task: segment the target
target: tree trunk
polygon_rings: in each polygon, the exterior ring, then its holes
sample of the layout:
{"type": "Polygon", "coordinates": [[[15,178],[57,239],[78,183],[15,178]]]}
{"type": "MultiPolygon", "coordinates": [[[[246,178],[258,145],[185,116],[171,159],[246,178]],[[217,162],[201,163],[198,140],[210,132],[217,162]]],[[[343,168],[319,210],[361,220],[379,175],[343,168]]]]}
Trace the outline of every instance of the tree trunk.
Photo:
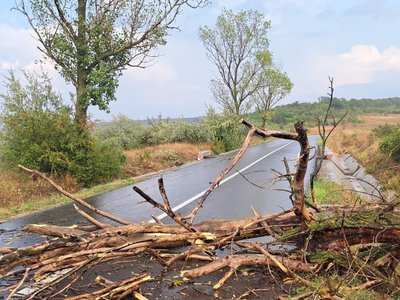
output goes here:
{"type": "Polygon", "coordinates": [[[78,0],[78,25],[77,48],[77,77],[76,92],[75,115],[75,123],[82,129],[86,128],[87,120],[87,112],[89,104],[87,98],[87,81],[88,71],[86,68],[86,64],[85,59],[87,56],[86,27],[86,0],[78,0]]]}
{"type": "Polygon", "coordinates": [[[77,97],[75,105],[75,113],[74,120],[76,125],[78,125],[78,128],[85,129],[87,124],[87,114],[88,106],[86,103],[86,83],[82,83],[84,80],[79,80],[78,85],[76,88],[76,97],[77,97]]]}

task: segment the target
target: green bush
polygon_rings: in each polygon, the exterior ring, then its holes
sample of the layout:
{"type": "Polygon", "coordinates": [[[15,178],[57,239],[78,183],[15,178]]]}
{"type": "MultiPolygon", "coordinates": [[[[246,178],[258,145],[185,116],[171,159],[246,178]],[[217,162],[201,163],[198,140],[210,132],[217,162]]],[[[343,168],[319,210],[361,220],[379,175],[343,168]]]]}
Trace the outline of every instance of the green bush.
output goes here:
{"type": "Polygon", "coordinates": [[[381,125],[376,128],[373,129],[373,131],[377,137],[381,138],[385,138],[390,135],[394,134],[398,129],[396,126],[385,124],[386,125],[381,125]]]}
{"type": "Polygon", "coordinates": [[[60,95],[54,92],[50,80],[45,74],[35,75],[24,73],[27,83],[24,87],[11,70],[4,83],[7,92],[1,96],[4,100],[0,117],[1,125],[0,136],[2,151],[1,157],[4,164],[13,169],[18,163],[56,176],[68,174],[75,176],[79,183],[85,186],[104,181],[116,176],[122,163],[122,153],[118,147],[112,147],[108,144],[104,144],[91,137],[89,132],[76,127],[73,121],[70,108],[64,104],[60,95]]]}
{"type": "Polygon", "coordinates": [[[126,150],[162,144],[182,142],[195,143],[205,142],[209,141],[208,133],[201,122],[174,121],[160,118],[154,119],[150,119],[145,122],[134,121],[125,116],[121,115],[116,117],[110,122],[97,125],[93,132],[96,137],[104,141],[107,141],[126,150]]]}
{"type": "Polygon", "coordinates": [[[114,145],[125,150],[137,148],[142,147],[141,142],[143,134],[143,127],[140,122],[134,121],[123,115],[118,116],[113,118],[111,122],[96,124],[95,128],[93,129],[93,133],[98,139],[114,145]]]}
{"type": "Polygon", "coordinates": [[[70,171],[78,181],[80,183],[85,186],[107,182],[114,178],[118,177],[122,165],[125,160],[125,157],[122,152],[111,143],[105,142],[100,142],[92,137],[87,133],[80,133],[80,135],[84,134],[87,137],[82,137],[78,140],[82,142],[73,145],[76,147],[73,152],[73,158],[74,164],[71,166],[70,171]]]}
{"type": "Polygon", "coordinates": [[[239,121],[240,117],[233,115],[225,113],[221,114],[217,114],[214,109],[209,109],[207,115],[203,121],[204,123],[204,127],[208,129],[210,138],[212,142],[212,149],[214,153],[220,153],[232,150],[237,149],[242,145],[246,132],[246,128],[239,121]]]}
{"type": "Polygon", "coordinates": [[[382,152],[391,156],[396,162],[400,162],[400,126],[394,126],[384,125],[386,126],[381,126],[375,131],[380,138],[381,136],[381,141],[379,147],[382,152]]]}

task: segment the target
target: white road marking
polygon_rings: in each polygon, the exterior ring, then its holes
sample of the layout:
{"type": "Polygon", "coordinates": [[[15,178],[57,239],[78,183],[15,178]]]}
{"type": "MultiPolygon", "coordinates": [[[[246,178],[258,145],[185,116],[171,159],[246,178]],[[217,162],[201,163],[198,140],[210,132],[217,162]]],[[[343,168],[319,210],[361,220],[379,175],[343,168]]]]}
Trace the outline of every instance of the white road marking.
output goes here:
{"type": "MultiPolygon", "coordinates": [[[[225,178],[220,182],[219,186],[223,184],[232,179],[241,173],[242,173],[267,157],[277,152],[286,147],[294,142],[295,141],[292,141],[288,143],[263,156],[245,167],[229,176],[225,178]]],[[[207,189],[190,198],[178,205],[172,208],[173,211],[176,211],[180,209],[194,201],[199,198],[205,193],[207,189]]],[[[160,220],[166,217],[168,215],[165,213],[163,213],[156,217],[160,220]]],[[[156,222],[152,219],[147,222],[154,223],[156,222]]]]}

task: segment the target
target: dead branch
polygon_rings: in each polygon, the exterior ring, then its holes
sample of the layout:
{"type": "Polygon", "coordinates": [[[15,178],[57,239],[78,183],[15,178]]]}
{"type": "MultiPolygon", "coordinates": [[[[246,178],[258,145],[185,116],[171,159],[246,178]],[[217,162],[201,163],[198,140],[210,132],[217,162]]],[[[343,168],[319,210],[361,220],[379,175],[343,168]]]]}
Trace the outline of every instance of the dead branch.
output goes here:
{"type": "Polygon", "coordinates": [[[171,207],[167,196],[165,190],[162,176],[158,181],[159,189],[159,190],[164,202],[164,205],[163,205],[156,201],[138,187],[137,186],[133,186],[133,190],[155,207],[166,213],[172,219],[181,226],[187,230],[194,233],[195,229],[189,224],[188,224],[184,218],[182,218],[173,211],[171,207]]]}
{"type": "Polygon", "coordinates": [[[86,232],[75,228],[71,228],[60,226],[55,225],[39,224],[30,224],[26,226],[22,229],[26,232],[33,233],[41,235],[44,235],[64,238],[73,237],[77,237],[82,235],[86,233],[86,232]]]}
{"type": "Polygon", "coordinates": [[[265,255],[249,254],[245,254],[243,255],[229,255],[222,258],[219,258],[203,266],[193,269],[181,272],[181,276],[185,278],[195,278],[204,276],[213,273],[222,269],[229,268],[228,272],[223,276],[219,283],[214,286],[214,289],[217,289],[222,286],[225,281],[241,266],[267,266],[273,263],[271,257],[277,261],[286,266],[290,266],[290,269],[295,270],[301,272],[309,272],[312,270],[312,266],[305,264],[301,262],[279,256],[270,255],[272,256],[267,258],[265,255]]]}
{"type": "Polygon", "coordinates": [[[28,277],[30,270],[28,267],[25,271],[24,275],[17,285],[15,287],[11,292],[6,299],[7,300],[11,300],[16,292],[19,290],[24,283],[28,277]]]}
{"type": "Polygon", "coordinates": [[[76,202],[98,214],[109,219],[121,224],[126,225],[131,224],[131,222],[129,222],[113,215],[96,208],[78,197],[66,191],[52,180],[44,174],[36,170],[32,170],[25,167],[21,165],[18,165],[19,168],[33,175],[34,176],[43,178],[45,180],[52,186],[62,194],[75,201],[76,202]]]}
{"type": "Polygon", "coordinates": [[[318,124],[318,130],[321,141],[320,151],[316,151],[317,154],[315,158],[316,163],[314,170],[310,176],[310,184],[311,196],[313,204],[316,208],[319,208],[316,197],[314,184],[317,176],[322,166],[325,155],[325,150],[327,142],[330,136],[336,128],[344,119],[348,115],[348,110],[343,114],[337,122],[333,116],[334,123],[331,129],[327,132],[327,125],[328,117],[331,112],[332,105],[334,100],[334,90],[333,81],[334,81],[333,77],[328,77],[330,83],[328,97],[329,95],[329,101],[328,106],[325,112],[325,115],[322,122],[320,118],[317,118],[318,124]]]}
{"type": "Polygon", "coordinates": [[[245,153],[246,152],[248,148],[252,138],[257,129],[254,127],[249,129],[249,131],[243,144],[241,148],[234,158],[230,164],[210,185],[201,198],[198,202],[196,206],[188,216],[184,217],[184,219],[189,219],[191,224],[194,220],[199,210],[203,205],[205,201],[211,193],[220,183],[223,179],[233,168],[239,161],[245,153]]]}
{"type": "Polygon", "coordinates": [[[111,284],[104,288],[99,290],[92,293],[83,294],[76,296],[67,298],[65,299],[72,300],[78,300],[99,298],[108,299],[106,298],[117,299],[121,299],[132,293],[134,290],[138,289],[140,285],[153,279],[151,277],[148,273],[138,276],[134,277],[118,282],[111,284]]]}
{"type": "Polygon", "coordinates": [[[111,225],[103,223],[99,221],[92,217],[82,210],[76,205],[74,203],[74,207],[77,212],[87,220],[91,223],[95,225],[96,226],[101,229],[113,227],[111,225]]]}

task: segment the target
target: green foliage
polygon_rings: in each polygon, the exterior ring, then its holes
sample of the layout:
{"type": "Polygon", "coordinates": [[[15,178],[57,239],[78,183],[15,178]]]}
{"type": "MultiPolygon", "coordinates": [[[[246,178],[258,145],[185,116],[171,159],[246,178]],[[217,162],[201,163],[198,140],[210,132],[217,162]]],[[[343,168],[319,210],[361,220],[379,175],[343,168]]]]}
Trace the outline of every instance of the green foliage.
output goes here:
{"type": "Polygon", "coordinates": [[[88,106],[96,106],[101,110],[108,110],[110,101],[114,100],[119,78],[127,66],[140,67],[146,66],[152,56],[151,51],[161,45],[165,45],[168,32],[173,28],[173,22],[185,6],[195,8],[204,4],[206,0],[158,1],[102,1],[68,0],[59,1],[43,0],[22,0],[16,2],[16,10],[20,11],[27,19],[40,44],[40,48],[46,59],[52,60],[61,75],[76,87],[76,97],[75,118],[82,126],[86,125],[87,112],[88,106]]]}
{"type": "MultiPolygon", "coordinates": [[[[328,181],[321,179],[314,181],[314,186],[315,194],[318,204],[323,205],[343,205],[347,204],[349,205],[353,205],[359,202],[360,198],[354,193],[345,190],[341,185],[334,182],[328,181]]],[[[310,200],[312,195],[309,195],[310,200]]],[[[333,218],[331,221],[334,222],[333,218]]]]}
{"type": "MultiPolygon", "coordinates": [[[[378,114],[396,114],[396,113],[400,114],[400,98],[374,99],[362,99],[358,100],[354,99],[334,98],[332,109],[332,115],[337,116],[341,116],[345,111],[349,111],[344,121],[346,123],[359,123],[357,116],[361,114],[367,114],[371,113],[378,114]]],[[[271,117],[268,121],[268,125],[275,124],[284,127],[291,126],[298,120],[303,121],[306,127],[313,127],[317,125],[316,118],[314,117],[324,115],[329,98],[325,97],[321,97],[318,102],[303,102],[305,103],[295,102],[290,104],[278,106],[272,110],[271,117]]],[[[334,123],[334,119],[330,118],[328,120],[328,126],[334,123]]]]}
{"type": "Polygon", "coordinates": [[[262,120],[262,127],[265,127],[267,121],[271,116],[271,109],[283,98],[290,93],[294,85],[289,78],[286,73],[281,71],[280,68],[275,66],[272,61],[272,55],[268,53],[259,53],[257,58],[260,63],[262,70],[259,80],[260,86],[251,97],[251,100],[260,116],[262,120]]]}
{"type": "Polygon", "coordinates": [[[105,181],[117,175],[123,160],[122,153],[118,149],[102,143],[91,137],[88,132],[77,128],[72,119],[70,108],[64,104],[60,95],[54,92],[50,79],[44,74],[37,76],[27,73],[23,73],[27,82],[26,87],[16,78],[12,70],[4,82],[7,93],[1,95],[4,101],[1,117],[2,126],[0,136],[2,143],[2,161],[10,167],[15,167],[19,164],[55,175],[63,175],[70,173],[77,179],[79,183],[85,186],[105,181]]]}
{"type": "Polygon", "coordinates": [[[400,162],[400,126],[383,125],[385,126],[380,126],[374,130],[375,134],[381,139],[379,146],[380,151],[391,156],[396,162],[400,162]]]}
{"type": "Polygon", "coordinates": [[[211,150],[216,154],[232,150],[239,148],[242,144],[244,137],[246,133],[246,129],[243,125],[239,123],[239,116],[226,113],[221,114],[217,114],[214,110],[210,108],[204,120],[204,124],[207,129],[208,127],[210,138],[212,142],[212,146],[211,150]]]}
{"type": "Polygon", "coordinates": [[[93,133],[99,140],[106,141],[109,143],[121,148],[125,150],[130,149],[138,148],[142,146],[143,126],[140,122],[134,121],[123,115],[118,116],[113,118],[112,122],[102,123],[96,124],[95,128],[93,129],[93,133]]]}
{"type": "Polygon", "coordinates": [[[205,142],[209,140],[207,132],[203,126],[202,122],[186,122],[182,121],[162,120],[160,116],[158,119],[154,119],[148,120],[148,124],[145,126],[144,137],[145,139],[142,141],[147,143],[146,146],[150,146],[159,144],[168,143],[183,142],[194,143],[205,142]]]}
{"type": "Polygon", "coordinates": [[[235,13],[231,10],[224,9],[221,14],[217,19],[215,26],[212,29],[207,26],[200,28],[199,36],[205,47],[210,61],[215,64],[220,75],[211,81],[211,87],[214,99],[226,113],[240,115],[248,112],[252,105],[249,97],[259,88],[261,83],[260,76],[264,73],[258,57],[262,56],[269,58],[269,41],[267,37],[267,33],[270,27],[270,22],[266,20],[263,14],[252,10],[242,11],[235,13]]]}
{"type": "Polygon", "coordinates": [[[162,144],[182,142],[195,143],[206,142],[210,139],[207,129],[204,127],[202,122],[197,120],[193,122],[181,121],[175,121],[159,117],[158,119],[150,119],[145,122],[134,121],[123,115],[119,115],[110,122],[98,124],[93,131],[94,135],[99,139],[113,144],[126,150],[162,144]]]}
{"type": "MultiPolygon", "coordinates": [[[[185,142],[192,143],[211,142],[214,153],[220,153],[236,149],[240,147],[247,129],[239,123],[239,117],[228,113],[218,114],[213,109],[209,109],[207,116],[201,119],[191,121],[162,119],[161,117],[154,119],[150,119],[145,122],[134,121],[125,116],[119,116],[115,118],[110,122],[97,124],[93,131],[94,136],[98,139],[122,148],[126,150],[169,143],[185,142]]],[[[150,158],[144,154],[143,160],[150,158]]],[[[172,156],[170,159],[175,160],[172,156]]]]}

